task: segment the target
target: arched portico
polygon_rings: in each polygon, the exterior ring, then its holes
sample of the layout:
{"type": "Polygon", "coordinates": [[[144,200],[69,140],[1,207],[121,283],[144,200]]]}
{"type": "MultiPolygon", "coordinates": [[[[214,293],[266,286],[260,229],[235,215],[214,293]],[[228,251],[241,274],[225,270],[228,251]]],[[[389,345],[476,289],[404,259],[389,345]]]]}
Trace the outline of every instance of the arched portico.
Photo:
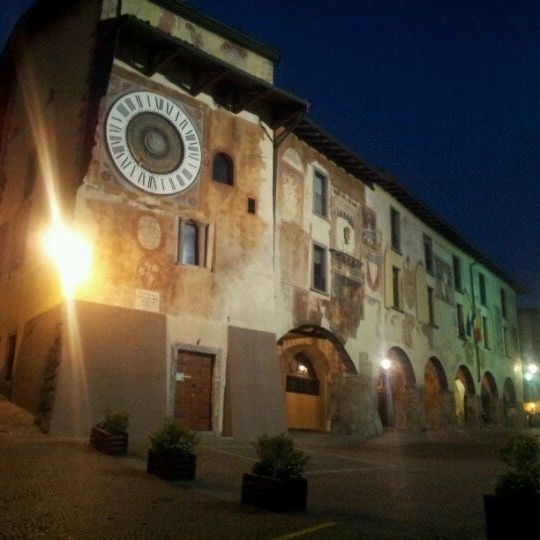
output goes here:
{"type": "Polygon", "coordinates": [[[338,338],[331,332],[319,326],[305,325],[294,329],[286,333],[278,342],[280,362],[285,398],[288,427],[292,429],[310,430],[327,432],[376,434],[375,412],[370,408],[369,379],[360,377],[354,363],[338,338]]]}
{"type": "Polygon", "coordinates": [[[454,390],[455,412],[458,425],[463,426],[467,425],[472,426],[477,426],[479,421],[478,412],[479,414],[479,407],[475,395],[474,381],[470,371],[466,366],[460,365],[456,371],[454,383],[454,390]]]}
{"type": "Polygon", "coordinates": [[[418,394],[416,387],[416,379],[412,365],[406,353],[400,347],[393,347],[388,350],[387,356],[390,363],[388,370],[381,366],[378,383],[378,410],[383,427],[394,427],[400,429],[419,429],[422,423],[418,394]]]}
{"type": "Polygon", "coordinates": [[[430,357],[427,362],[424,373],[424,404],[426,428],[434,430],[447,428],[453,423],[451,419],[452,404],[451,401],[452,397],[448,389],[448,381],[442,364],[439,359],[435,357],[430,357]]]}
{"type": "Polygon", "coordinates": [[[488,424],[497,423],[499,411],[498,406],[498,389],[494,378],[491,372],[486,371],[481,380],[481,415],[483,423],[488,424]]]}

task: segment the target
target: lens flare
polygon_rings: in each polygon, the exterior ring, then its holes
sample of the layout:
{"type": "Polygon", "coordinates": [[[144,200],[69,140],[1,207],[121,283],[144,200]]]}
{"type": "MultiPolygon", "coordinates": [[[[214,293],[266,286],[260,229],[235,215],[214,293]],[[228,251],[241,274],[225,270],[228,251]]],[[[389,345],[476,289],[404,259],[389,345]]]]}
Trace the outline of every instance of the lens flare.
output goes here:
{"type": "Polygon", "coordinates": [[[76,287],[88,280],[90,276],[92,264],[92,247],[90,243],[78,233],[61,223],[56,223],[44,234],[43,242],[46,253],[56,266],[59,272],[63,291],[68,297],[72,297],[76,287]]]}

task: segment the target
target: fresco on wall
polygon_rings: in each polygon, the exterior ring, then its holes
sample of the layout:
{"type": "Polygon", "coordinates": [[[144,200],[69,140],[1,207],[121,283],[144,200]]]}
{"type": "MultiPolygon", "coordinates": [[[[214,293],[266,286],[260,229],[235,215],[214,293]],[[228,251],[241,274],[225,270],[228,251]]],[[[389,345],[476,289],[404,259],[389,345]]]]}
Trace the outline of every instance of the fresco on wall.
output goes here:
{"type": "Polygon", "coordinates": [[[376,219],[376,214],[374,210],[363,204],[361,205],[362,227],[362,240],[364,245],[369,248],[375,249],[377,246],[376,219]]]}
{"type": "Polygon", "coordinates": [[[332,277],[332,296],[328,308],[328,318],[330,322],[330,328],[334,334],[344,342],[349,338],[356,335],[360,322],[363,317],[363,290],[361,282],[357,280],[339,273],[335,272],[332,277]]]}
{"type": "Polygon", "coordinates": [[[302,217],[304,180],[303,173],[285,162],[282,162],[280,169],[280,191],[281,193],[280,208],[282,220],[299,224],[301,224],[302,217]]]}
{"type": "Polygon", "coordinates": [[[452,270],[449,264],[437,257],[434,257],[435,275],[436,279],[435,290],[435,296],[439,299],[451,305],[454,305],[454,300],[452,280],[452,270]]]}
{"type": "Polygon", "coordinates": [[[403,294],[407,307],[411,310],[415,308],[417,295],[416,290],[416,268],[414,268],[410,262],[410,258],[408,256],[402,268],[402,278],[403,294]]]}
{"type": "Polygon", "coordinates": [[[365,267],[366,283],[370,290],[374,291],[378,290],[380,286],[381,268],[381,256],[380,251],[376,250],[365,250],[365,267]]]}

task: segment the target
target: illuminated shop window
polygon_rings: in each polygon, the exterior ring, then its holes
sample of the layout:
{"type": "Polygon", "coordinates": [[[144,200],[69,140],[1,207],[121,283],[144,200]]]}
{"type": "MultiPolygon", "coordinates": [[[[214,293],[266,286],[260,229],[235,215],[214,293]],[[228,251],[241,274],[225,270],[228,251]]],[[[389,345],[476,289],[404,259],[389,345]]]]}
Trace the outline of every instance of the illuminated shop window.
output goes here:
{"type": "Polygon", "coordinates": [[[289,371],[286,378],[286,391],[294,393],[313,395],[319,395],[320,391],[320,386],[314,369],[311,362],[306,356],[299,352],[289,363],[289,371]]]}

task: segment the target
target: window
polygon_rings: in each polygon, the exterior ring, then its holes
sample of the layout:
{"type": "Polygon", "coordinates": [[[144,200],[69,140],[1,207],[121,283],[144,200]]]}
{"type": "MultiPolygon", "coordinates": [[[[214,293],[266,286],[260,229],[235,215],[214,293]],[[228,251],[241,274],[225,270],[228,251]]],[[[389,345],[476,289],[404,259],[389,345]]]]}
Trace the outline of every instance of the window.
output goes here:
{"type": "Polygon", "coordinates": [[[256,212],[256,201],[254,198],[248,197],[247,202],[247,212],[251,214],[255,214],[256,212]]]}
{"type": "Polygon", "coordinates": [[[453,256],[453,272],[454,286],[455,290],[460,291],[462,291],[462,282],[461,267],[461,263],[460,259],[456,256],[453,256]]]}
{"type": "Polygon", "coordinates": [[[327,201],[328,179],[324,174],[317,170],[314,170],[313,185],[313,211],[314,213],[323,217],[327,217],[327,201]]]}
{"type": "Polygon", "coordinates": [[[313,244],[313,266],[312,285],[315,290],[323,292],[327,292],[327,284],[326,269],[327,265],[326,260],[326,249],[318,244],[313,244]]]}
{"type": "Polygon", "coordinates": [[[296,393],[312,395],[319,395],[319,382],[310,360],[306,356],[299,352],[289,363],[289,372],[286,378],[286,391],[296,393]]]}
{"type": "Polygon", "coordinates": [[[216,153],[214,156],[212,166],[212,177],[214,181],[220,183],[233,186],[234,181],[234,168],[233,163],[231,159],[227,154],[223,153],[216,153]]]}
{"type": "Polygon", "coordinates": [[[506,292],[505,291],[502,287],[500,290],[500,294],[501,310],[503,318],[506,318],[507,316],[506,294],[506,292]]]}
{"type": "Polygon", "coordinates": [[[429,274],[433,275],[434,271],[433,264],[433,252],[432,241],[430,237],[424,235],[424,250],[425,264],[426,270],[429,274]]]}
{"type": "Polygon", "coordinates": [[[393,297],[393,307],[396,309],[400,309],[401,302],[400,301],[400,269],[396,267],[392,267],[392,275],[393,297]]]}
{"type": "Polygon", "coordinates": [[[458,336],[461,338],[465,339],[466,335],[465,334],[465,323],[464,318],[463,305],[457,303],[456,306],[457,320],[458,336]]]}
{"type": "Polygon", "coordinates": [[[391,247],[395,250],[399,252],[401,251],[400,232],[400,215],[398,211],[392,207],[390,208],[391,232],[391,247]]]}
{"type": "Polygon", "coordinates": [[[429,323],[432,325],[436,324],[435,323],[434,300],[434,290],[433,288],[428,286],[427,288],[428,308],[429,323]]]}
{"type": "Polygon", "coordinates": [[[482,328],[483,334],[484,346],[486,349],[490,347],[490,337],[488,331],[488,321],[487,317],[483,316],[482,319],[482,328]]]}
{"type": "Polygon", "coordinates": [[[512,356],[512,351],[511,340],[510,336],[509,329],[508,327],[503,327],[503,334],[504,348],[505,356],[510,357],[512,356]]]}
{"type": "Polygon", "coordinates": [[[191,220],[180,220],[178,240],[178,250],[177,263],[182,264],[198,266],[205,266],[207,235],[207,226],[191,220]]]}
{"type": "Polygon", "coordinates": [[[13,334],[8,337],[7,348],[6,364],[5,373],[5,380],[9,382],[12,378],[15,358],[16,346],[16,342],[17,338],[16,334],[13,334]]]}
{"type": "Polygon", "coordinates": [[[479,286],[480,302],[482,305],[486,305],[486,292],[485,277],[483,274],[479,273],[479,286]]]}

